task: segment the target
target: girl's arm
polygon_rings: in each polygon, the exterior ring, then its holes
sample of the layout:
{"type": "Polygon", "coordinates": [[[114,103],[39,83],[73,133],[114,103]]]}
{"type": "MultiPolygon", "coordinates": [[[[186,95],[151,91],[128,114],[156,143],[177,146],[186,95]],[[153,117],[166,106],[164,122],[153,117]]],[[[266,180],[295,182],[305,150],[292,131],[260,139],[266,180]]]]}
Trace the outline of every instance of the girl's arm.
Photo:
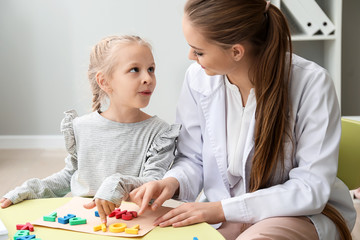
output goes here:
{"type": "Polygon", "coordinates": [[[77,165],[77,160],[70,155],[65,159],[66,164],[65,168],[58,172],[50,176],[43,179],[33,178],[28,180],[18,187],[4,195],[4,198],[8,199],[14,204],[15,204],[27,199],[45,198],[58,197],[62,197],[67,194],[70,190],[70,185],[71,177],[76,169],[77,165]]]}
{"type": "Polygon", "coordinates": [[[103,199],[114,203],[120,206],[122,199],[127,199],[130,192],[134,189],[142,185],[147,182],[161,179],[169,168],[174,159],[175,141],[179,133],[180,125],[171,125],[167,130],[156,137],[148,150],[146,160],[143,164],[139,176],[124,175],[120,173],[113,174],[105,179],[96,193],[95,198],[103,199]]]}
{"type": "MultiPolygon", "coordinates": [[[[66,148],[69,154],[65,159],[65,168],[58,172],[50,176],[43,179],[34,178],[26,181],[22,185],[7,193],[4,198],[11,201],[11,203],[15,204],[22,201],[26,199],[46,198],[55,197],[60,197],[64,196],[71,191],[70,187],[70,183],[72,176],[78,167],[76,149],[76,144],[73,127],[73,120],[79,115],[73,110],[65,112],[65,116],[61,123],[61,131],[64,135],[66,148]]],[[[3,202],[2,206],[5,204],[3,202]]]]}

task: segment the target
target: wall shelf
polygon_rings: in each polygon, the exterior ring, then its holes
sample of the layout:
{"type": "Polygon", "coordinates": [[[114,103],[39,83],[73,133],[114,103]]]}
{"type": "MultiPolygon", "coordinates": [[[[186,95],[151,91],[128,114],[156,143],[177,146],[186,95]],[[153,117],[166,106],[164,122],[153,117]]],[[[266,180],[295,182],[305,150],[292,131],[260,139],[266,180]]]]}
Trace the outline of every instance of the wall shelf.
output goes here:
{"type": "Polygon", "coordinates": [[[282,0],[271,0],[271,3],[278,7],[284,14],[288,20],[291,29],[292,35],[293,49],[294,53],[317,63],[328,70],[334,82],[335,87],[339,102],[341,99],[341,37],[342,15],[342,8],[343,0],[315,0],[315,1],[335,26],[335,31],[329,35],[325,35],[320,32],[313,35],[308,35],[304,32],[300,31],[296,26],[297,23],[289,9],[286,8],[282,0]]]}

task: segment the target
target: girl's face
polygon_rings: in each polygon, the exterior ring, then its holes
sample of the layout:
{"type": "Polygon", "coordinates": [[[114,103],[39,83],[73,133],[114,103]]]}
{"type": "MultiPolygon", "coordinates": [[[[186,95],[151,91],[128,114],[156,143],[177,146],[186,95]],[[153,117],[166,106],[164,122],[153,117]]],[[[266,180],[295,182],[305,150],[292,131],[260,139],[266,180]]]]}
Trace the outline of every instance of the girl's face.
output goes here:
{"type": "Polygon", "coordinates": [[[207,75],[225,75],[231,73],[236,68],[237,64],[234,60],[231,48],[225,49],[216,44],[213,43],[208,40],[200,33],[199,29],[196,29],[188,19],[186,15],[183,18],[183,30],[185,38],[190,46],[189,59],[197,61],[198,65],[199,63],[205,71],[207,75]]]}
{"type": "Polygon", "coordinates": [[[118,108],[143,108],[147,106],[151,96],[156,86],[155,67],[153,56],[151,51],[147,46],[136,43],[125,43],[118,51],[117,64],[114,69],[112,76],[108,82],[109,88],[109,92],[110,104],[118,108]]]}

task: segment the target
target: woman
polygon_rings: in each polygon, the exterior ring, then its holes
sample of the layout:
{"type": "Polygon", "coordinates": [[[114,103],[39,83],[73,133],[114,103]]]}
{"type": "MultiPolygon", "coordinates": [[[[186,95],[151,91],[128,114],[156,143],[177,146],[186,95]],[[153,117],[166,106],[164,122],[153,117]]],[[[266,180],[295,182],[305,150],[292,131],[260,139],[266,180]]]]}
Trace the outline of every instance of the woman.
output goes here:
{"type": "Polygon", "coordinates": [[[219,231],[228,239],[351,239],[350,232],[354,224],[356,214],[347,188],[336,176],[337,172],[338,150],[341,132],[340,112],[333,84],[327,72],[316,64],[292,54],[290,33],[284,16],[276,7],[263,0],[187,0],[183,22],[184,35],[191,48],[189,58],[196,61],[187,71],[177,110],[177,121],[183,125],[178,140],[177,157],[171,170],[161,180],[148,183],[130,193],[130,198],[140,206],[140,215],[148,208],[148,201],[155,199],[150,209],[155,210],[167,199],[173,197],[193,202],[203,188],[202,202],[183,204],[156,220],[155,224],[162,226],[183,226],[204,221],[213,224],[222,223],[219,231]]]}

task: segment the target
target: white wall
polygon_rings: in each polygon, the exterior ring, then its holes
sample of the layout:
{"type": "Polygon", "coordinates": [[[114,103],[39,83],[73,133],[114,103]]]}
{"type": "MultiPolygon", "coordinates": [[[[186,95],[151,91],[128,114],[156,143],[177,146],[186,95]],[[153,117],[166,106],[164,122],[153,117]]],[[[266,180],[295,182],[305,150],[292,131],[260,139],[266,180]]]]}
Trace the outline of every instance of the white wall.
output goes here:
{"type": "MultiPolygon", "coordinates": [[[[0,137],[4,135],[60,135],[59,126],[65,110],[75,108],[81,114],[91,111],[91,95],[86,76],[90,48],[104,36],[112,34],[137,34],[152,42],[157,68],[158,85],[149,106],[145,109],[148,113],[157,115],[169,122],[173,122],[178,95],[185,71],[190,62],[187,58],[188,47],[182,34],[181,21],[183,6],[186,0],[30,0],[0,0],[0,71],[1,75],[0,100],[0,137]]],[[[358,9],[360,9],[360,0],[345,0],[343,9],[342,94],[342,115],[360,115],[360,34],[358,9]]]]}
{"type": "Polygon", "coordinates": [[[185,0],[51,0],[0,0],[0,71],[1,75],[0,102],[0,135],[60,135],[59,128],[63,115],[63,111],[74,108],[80,115],[91,111],[91,94],[86,75],[90,50],[92,46],[105,36],[116,34],[134,34],[139,35],[149,41],[153,45],[154,55],[157,66],[156,72],[158,83],[157,88],[149,104],[145,111],[153,115],[155,114],[169,122],[173,122],[175,118],[175,107],[186,69],[190,62],[187,58],[188,46],[182,34],[181,21],[185,0]]]}

